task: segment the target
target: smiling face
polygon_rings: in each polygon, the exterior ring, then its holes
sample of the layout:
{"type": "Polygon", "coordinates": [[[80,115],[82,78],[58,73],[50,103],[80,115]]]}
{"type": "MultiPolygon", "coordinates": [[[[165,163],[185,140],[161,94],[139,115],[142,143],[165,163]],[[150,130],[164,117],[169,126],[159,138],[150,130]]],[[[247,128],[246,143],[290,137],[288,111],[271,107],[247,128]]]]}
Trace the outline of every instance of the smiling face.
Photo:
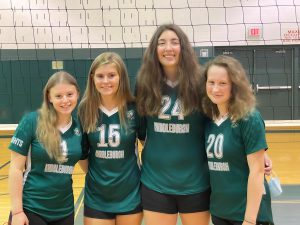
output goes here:
{"type": "Polygon", "coordinates": [[[52,103],[53,106],[58,116],[70,116],[72,112],[75,108],[76,107],[79,95],[77,88],[74,85],[65,83],[59,83],[50,88],[48,95],[48,99],[50,103],[52,103]]]}
{"type": "Polygon", "coordinates": [[[170,30],[165,30],[160,36],[158,40],[157,47],[157,53],[159,61],[165,70],[173,69],[177,70],[177,67],[179,63],[180,54],[181,50],[180,41],[178,37],[174,31],[170,30]]]}
{"type": "Polygon", "coordinates": [[[207,95],[212,102],[217,105],[220,110],[221,106],[223,108],[228,108],[229,101],[231,96],[231,92],[232,84],[227,71],[224,67],[220,66],[213,65],[208,69],[207,73],[207,77],[206,86],[207,95]]]}
{"type": "Polygon", "coordinates": [[[101,97],[106,97],[110,96],[111,97],[115,97],[117,94],[119,87],[120,80],[120,76],[116,68],[115,64],[111,63],[107,64],[102,65],[96,69],[94,74],[93,77],[94,84],[98,92],[100,93],[101,97]]]}

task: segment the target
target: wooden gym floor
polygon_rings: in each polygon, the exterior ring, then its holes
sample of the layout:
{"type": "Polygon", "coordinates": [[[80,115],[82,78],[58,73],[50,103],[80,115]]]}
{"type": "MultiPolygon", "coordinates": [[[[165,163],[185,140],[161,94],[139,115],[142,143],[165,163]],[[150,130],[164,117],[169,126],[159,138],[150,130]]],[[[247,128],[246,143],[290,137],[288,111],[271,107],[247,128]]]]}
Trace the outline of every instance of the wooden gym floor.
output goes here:
{"type": "MultiPolygon", "coordinates": [[[[300,121],[297,123],[293,122],[292,126],[287,124],[286,122],[281,122],[275,123],[266,121],[267,131],[267,139],[269,147],[268,153],[272,159],[273,163],[273,169],[280,178],[283,188],[283,194],[280,196],[272,199],[273,214],[276,225],[294,225],[299,224],[300,218],[300,136],[300,121]]],[[[10,152],[7,147],[14,130],[5,129],[5,126],[0,127],[0,225],[6,224],[10,208],[10,200],[8,190],[8,173],[10,157],[10,152]]],[[[75,204],[75,224],[79,225],[83,224],[82,215],[83,197],[84,175],[80,168],[76,165],[74,172],[73,181],[75,204]]],[[[181,221],[178,221],[178,225],[180,225],[181,221]]]]}

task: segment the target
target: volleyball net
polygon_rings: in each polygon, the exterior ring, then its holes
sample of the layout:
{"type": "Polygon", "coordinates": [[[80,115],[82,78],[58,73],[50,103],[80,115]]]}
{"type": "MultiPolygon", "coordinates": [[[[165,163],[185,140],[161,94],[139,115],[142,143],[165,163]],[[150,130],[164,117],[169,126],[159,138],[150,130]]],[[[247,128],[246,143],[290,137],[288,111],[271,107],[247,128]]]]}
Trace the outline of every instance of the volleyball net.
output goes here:
{"type": "Polygon", "coordinates": [[[141,64],[143,53],[157,27],[165,23],[174,23],[178,25],[186,32],[199,60],[202,65],[215,56],[221,54],[231,55],[239,59],[246,69],[253,88],[257,96],[259,106],[264,118],[273,120],[292,119],[300,119],[300,107],[299,42],[300,0],[165,0],[146,0],[142,1],[134,0],[1,0],[0,11],[0,123],[16,123],[24,112],[35,109],[40,105],[42,89],[49,76],[58,70],[66,70],[76,77],[82,90],[85,88],[86,76],[92,60],[100,53],[104,51],[116,51],[121,55],[127,66],[132,88],[135,82],[135,77],[141,64]]]}
{"type": "Polygon", "coordinates": [[[181,26],[187,33],[191,42],[195,46],[201,46],[266,45],[299,44],[299,34],[300,0],[294,0],[246,0],[169,0],[165,1],[155,0],[138,1],[134,0],[2,0],[0,7],[0,23],[1,31],[0,35],[1,49],[31,49],[76,48],[123,48],[146,47],[156,27],[165,23],[174,23],[181,26]]]}

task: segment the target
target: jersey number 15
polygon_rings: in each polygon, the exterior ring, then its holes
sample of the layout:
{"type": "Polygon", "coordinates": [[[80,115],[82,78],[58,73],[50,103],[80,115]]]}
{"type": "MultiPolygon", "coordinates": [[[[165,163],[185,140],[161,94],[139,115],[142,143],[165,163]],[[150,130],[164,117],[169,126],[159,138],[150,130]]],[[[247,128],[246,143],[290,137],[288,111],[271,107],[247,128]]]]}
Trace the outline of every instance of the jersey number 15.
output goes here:
{"type": "Polygon", "coordinates": [[[102,124],[101,126],[96,129],[99,131],[99,141],[97,144],[98,147],[118,147],[120,144],[120,125],[118,124],[110,124],[108,128],[108,135],[106,132],[106,124],[102,124]],[[105,137],[109,138],[108,139],[108,142],[105,142],[105,137]]]}

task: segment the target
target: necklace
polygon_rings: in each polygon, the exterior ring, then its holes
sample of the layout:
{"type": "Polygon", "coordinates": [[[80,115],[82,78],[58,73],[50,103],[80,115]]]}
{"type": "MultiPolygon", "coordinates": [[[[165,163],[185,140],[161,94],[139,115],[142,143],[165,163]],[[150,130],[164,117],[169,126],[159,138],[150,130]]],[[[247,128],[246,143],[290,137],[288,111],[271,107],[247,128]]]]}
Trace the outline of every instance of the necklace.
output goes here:
{"type": "Polygon", "coordinates": [[[228,117],[229,112],[226,113],[222,115],[221,114],[218,116],[218,120],[221,120],[228,117]]]}

